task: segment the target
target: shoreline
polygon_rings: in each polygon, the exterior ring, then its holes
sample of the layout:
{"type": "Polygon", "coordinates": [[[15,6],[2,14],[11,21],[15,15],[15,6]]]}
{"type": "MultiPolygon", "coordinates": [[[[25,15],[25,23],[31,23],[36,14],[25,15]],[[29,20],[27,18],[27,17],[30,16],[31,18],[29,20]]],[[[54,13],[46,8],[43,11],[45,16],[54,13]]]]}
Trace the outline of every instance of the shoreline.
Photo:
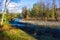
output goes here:
{"type": "Polygon", "coordinates": [[[27,20],[23,20],[20,22],[26,23],[30,23],[35,25],[46,26],[60,26],[60,21],[56,22],[58,21],[31,21],[27,20]]]}

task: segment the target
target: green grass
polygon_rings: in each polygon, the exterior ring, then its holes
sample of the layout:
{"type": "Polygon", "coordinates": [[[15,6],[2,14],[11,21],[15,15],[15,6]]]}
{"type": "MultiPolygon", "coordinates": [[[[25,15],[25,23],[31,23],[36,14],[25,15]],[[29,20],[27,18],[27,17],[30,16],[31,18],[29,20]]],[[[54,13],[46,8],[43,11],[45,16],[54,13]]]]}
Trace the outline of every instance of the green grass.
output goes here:
{"type": "Polygon", "coordinates": [[[10,27],[9,25],[3,25],[5,26],[1,28],[3,29],[0,31],[0,39],[7,40],[37,40],[31,36],[23,31],[19,29],[10,27]]]}

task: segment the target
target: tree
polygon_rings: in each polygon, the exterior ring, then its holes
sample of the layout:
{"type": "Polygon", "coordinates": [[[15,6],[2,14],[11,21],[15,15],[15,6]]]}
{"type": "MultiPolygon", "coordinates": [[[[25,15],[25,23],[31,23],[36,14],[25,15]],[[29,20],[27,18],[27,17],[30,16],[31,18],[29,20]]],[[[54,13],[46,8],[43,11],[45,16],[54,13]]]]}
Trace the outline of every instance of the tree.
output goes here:
{"type": "Polygon", "coordinates": [[[26,8],[28,7],[23,7],[22,12],[22,16],[23,18],[27,18],[31,17],[30,10],[26,8]]]}
{"type": "Polygon", "coordinates": [[[30,10],[27,9],[26,13],[27,11],[27,15],[26,18],[30,18],[31,16],[30,10]]]}
{"type": "MultiPolygon", "coordinates": [[[[7,5],[8,5],[10,0],[5,0],[5,3],[3,12],[4,12],[5,12],[6,15],[7,9],[7,5]]],[[[4,17],[4,13],[2,14],[2,18],[1,25],[3,25],[4,17]]]]}
{"type": "Polygon", "coordinates": [[[47,20],[49,20],[49,19],[50,15],[49,17],[50,13],[50,4],[49,0],[47,0],[46,7],[46,12],[47,20]]]}
{"type": "MultiPolygon", "coordinates": [[[[1,25],[3,25],[4,18],[4,14],[3,12],[2,17],[1,25]]],[[[4,4],[5,9],[3,11],[5,12],[7,0],[5,0],[5,6],[4,4]]]]}
{"type": "Polygon", "coordinates": [[[57,0],[52,0],[53,4],[52,2],[52,7],[53,15],[52,15],[56,20],[57,22],[57,15],[56,10],[56,6],[55,1],[57,0]]]}
{"type": "Polygon", "coordinates": [[[45,20],[46,14],[46,6],[44,2],[44,0],[40,0],[40,4],[41,12],[41,19],[44,20],[45,20]]]}
{"type": "Polygon", "coordinates": [[[37,17],[41,15],[39,15],[40,9],[38,4],[34,4],[33,7],[31,14],[32,12],[32,16],[37,17]]]}
{"type": "Polygon", "coordinates": [[[26,18],[27,14],[27,8],[25,7],[23,7],[22,12],[22,18],[26,18]]]}

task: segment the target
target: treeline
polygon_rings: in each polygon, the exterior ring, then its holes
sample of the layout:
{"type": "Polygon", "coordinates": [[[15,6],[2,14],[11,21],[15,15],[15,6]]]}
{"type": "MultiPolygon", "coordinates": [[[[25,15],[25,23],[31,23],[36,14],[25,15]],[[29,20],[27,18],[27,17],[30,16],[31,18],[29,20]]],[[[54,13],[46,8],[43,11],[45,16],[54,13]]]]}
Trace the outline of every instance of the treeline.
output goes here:
{"type": "MultiPolygon", "coordinates": [[[[31,9],[27,9],[27,7],[23,7],[22,12],[22,17],[26,19],[33,18],[43,20],[58,20],[58,15],[56,11],[57,11],[56,8],[57,10],[56,1],[57,0],[52,0],[52,6],[51,4],[50,6],[51,3],[47,2],[45,5],[44,1],[41,0],[40,3],[38,3],[34,4],[32,9],[30,10],[31,9]]],[[[48,1],[49,1],[50,0],[48,0],[48,1]]]]}

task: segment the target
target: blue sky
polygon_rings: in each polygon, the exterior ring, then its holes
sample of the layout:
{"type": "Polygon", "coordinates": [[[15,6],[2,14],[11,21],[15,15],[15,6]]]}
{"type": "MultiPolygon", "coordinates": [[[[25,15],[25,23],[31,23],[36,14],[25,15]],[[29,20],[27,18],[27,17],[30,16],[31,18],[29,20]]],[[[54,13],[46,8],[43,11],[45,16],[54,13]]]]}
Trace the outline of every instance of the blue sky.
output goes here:
{"type": "MultiPolygon", "coordinates": [[[[6,7],[8,8],[10,12],[13,12],[20,11],[21,13],[22,7],[26,6],[28,8],[32,8],[33,4],[38,2],[36,1],[38,0],[10,0],[10,2],[8,6],[6,7]]],[[[0,3],[3,5],[0,6],[0,10],[4,8],[3,6],[5,5],[3,4],[5,0],[0,0],[0,3]]]]}
{"type": "Polygon", "coordinates": [[[25,6],[28,8],[32,8],[33,4],[38,2],[36,1],[38,0],[11,0],[12,2],[19,3],[18,5],[20,5],[19,9],[20,8],[21,8],[25,6]]]}
{"type": "MultiPolygon", "coordinates": [[[[7,9],[8,8],[10,12],[21,12],[23,7],[26,6],[26,7],[31,9],[33,6],[33,4],[40,2],[40,0],[10,0],[9,5],[7,5],[7,9]]],[[[3,9],[4,9],[3,5],[4,7],[4,1],[6,0],[0,0],[0,10],[3,9]]],[[[45,3],[50,2],[51,4],[52,0],[44,0],[45,3]]],[[[58,5],[59,1],[58,3],[59,0],[56,0],[56,4],[58,8],[59,6],[58,7],[59,3],[58,5]]]]}

